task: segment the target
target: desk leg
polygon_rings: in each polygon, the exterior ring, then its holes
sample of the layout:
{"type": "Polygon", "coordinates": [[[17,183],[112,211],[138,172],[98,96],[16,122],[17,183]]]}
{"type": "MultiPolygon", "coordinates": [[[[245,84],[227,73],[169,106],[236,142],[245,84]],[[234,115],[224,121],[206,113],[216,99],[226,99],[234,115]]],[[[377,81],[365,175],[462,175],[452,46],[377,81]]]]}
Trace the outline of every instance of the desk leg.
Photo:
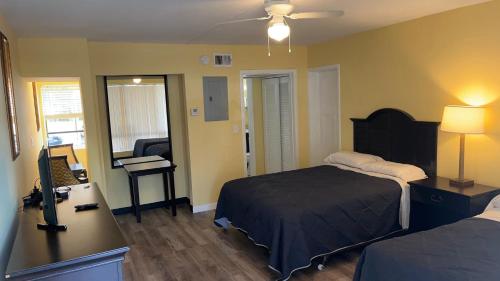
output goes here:
{"type": "Polygon", "coordinates": [[[140,208],[141,210],[139,196],[138,184],[138,180],[137,176],[132,176],[132,182],[134,198],[134,206],[136,218],[136,220],[139,224],[141,221],[141,219],[140,208]]]}
{"type": "Polygon", "coordinates": [[[170,198],[172,210],[172,215],[175,216],[176,216],[176,203],[175,188],[174,177],[174,173],[175,172],[171,171],[167,174],[169,174],[169,178],[170,196],[172,198],[170,198]]]}
{"type": "Polygon", "coordinates": [[[162,172],[163,181],[164,191],[165,201],[165,205],[168,210],[169,208],[169,200],[170,202],[168,187],[169,189],[168,176],[168,175],[165,171],[163,174],[162,172]]]}
{"type": "Polygon", "coordinates": [[[131,201],[131,209],[133,214],[135,215],[135,203],[134,194],[132,178],[131,176],[128,176],[129,185],[131,201]]]}

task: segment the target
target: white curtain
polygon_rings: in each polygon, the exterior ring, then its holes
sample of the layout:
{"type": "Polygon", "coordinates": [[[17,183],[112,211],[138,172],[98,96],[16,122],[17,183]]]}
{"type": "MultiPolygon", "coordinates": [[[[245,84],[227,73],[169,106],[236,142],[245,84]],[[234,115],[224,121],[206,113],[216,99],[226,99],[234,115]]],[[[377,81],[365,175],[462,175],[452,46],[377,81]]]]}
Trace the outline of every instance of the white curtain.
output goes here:
{"type": "Polygon", "coordinates": [[[163,138],[168,137],[167,112],[165,94],[165,89],[163,84],[155,84],[151,85],[108,85],[108,98],[113,150],[115,152],[132,151],[136,140],[146,138],[163,138]]]}

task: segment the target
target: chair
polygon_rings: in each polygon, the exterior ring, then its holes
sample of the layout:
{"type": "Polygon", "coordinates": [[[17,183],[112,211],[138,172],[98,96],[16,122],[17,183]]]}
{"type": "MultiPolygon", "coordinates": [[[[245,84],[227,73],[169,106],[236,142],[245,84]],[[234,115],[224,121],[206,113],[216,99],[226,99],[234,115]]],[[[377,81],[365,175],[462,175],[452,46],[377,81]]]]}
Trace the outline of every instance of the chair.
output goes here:
{"type": "Polygon", "coordinates": [[[74,164],[79,163],[73,147],[73,144],[60,144],[62,145],[58,145],[50,146],[49,149],[50,156],[61,156],[66,155],[68,164],[74,164]]]}
{"type": "MultiPolygon", "coordinates": [[[[141,157],[145,156],[146,151],[150,146],[158,144],[164,144],[168,146],[169,144],[169,138],[152,138],[148,139],[137,139],[135,143],[134,144],[133,157],[141,157]]],[[[150,156],[152,155],[147,155],[150,156]]]]}
{"type": "Polygon", "coordinates": [[[88,179],[84,178],[80,180],[73,174],[69,166],[66,155],[61,156],[54,156],[50,157],[50,161],[52,180],[55,187],[67,186],[71,185],[75,185],[88,182],[88,179]]]}
{"type": "MultiPolygon", "coordinates": [[[[70,165],[76,164],[80,163],[77,157],[73,147],[73,144],[63,144],[59,145],[54,145],[49,147],[49,155],[52,156],[66,156],[67,158],[67,163],[70,165]]],[[[78,170],[74,173],[76,177],[87,177],[87,172],[84,168],[83,170],[78,170]]]]}

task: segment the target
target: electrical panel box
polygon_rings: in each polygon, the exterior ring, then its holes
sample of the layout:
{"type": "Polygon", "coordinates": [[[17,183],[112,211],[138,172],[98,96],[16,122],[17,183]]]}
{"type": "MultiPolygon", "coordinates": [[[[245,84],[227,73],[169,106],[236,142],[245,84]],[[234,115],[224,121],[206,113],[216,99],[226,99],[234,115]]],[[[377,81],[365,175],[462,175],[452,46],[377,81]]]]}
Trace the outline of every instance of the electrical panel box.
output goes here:
{"type": "Polygon", "coordinates": [[[203,77],[203,84],[204,106],[205,121],[219,121],[228,120],[228,86],[227,77],[203,77]]]}

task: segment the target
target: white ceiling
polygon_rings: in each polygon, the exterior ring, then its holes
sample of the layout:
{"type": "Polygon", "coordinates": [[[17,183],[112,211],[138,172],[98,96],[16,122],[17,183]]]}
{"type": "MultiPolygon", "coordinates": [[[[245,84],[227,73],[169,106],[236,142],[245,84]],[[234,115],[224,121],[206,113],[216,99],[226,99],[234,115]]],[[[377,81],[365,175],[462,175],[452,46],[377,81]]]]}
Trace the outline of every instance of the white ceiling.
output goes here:
{"type": "MultiPolygon", "coordinates": [[[[265,22],[248,22],[212,28],[216,23],[236,19],[265,16],[263,0],[0,0],[0,12],[12,27],[19,37],[84,37],[94,41],[158,42],[181,43],[257,44],[266,44],[265,22]]],[[[440,12],[488,1],[484,0],[291,0],[298,12],[340,9],[346,11],[342,18],[297,21],[290,23],[292,30],[292,44],[311,44],[354,33],[384,26],[440,12]]]]}

